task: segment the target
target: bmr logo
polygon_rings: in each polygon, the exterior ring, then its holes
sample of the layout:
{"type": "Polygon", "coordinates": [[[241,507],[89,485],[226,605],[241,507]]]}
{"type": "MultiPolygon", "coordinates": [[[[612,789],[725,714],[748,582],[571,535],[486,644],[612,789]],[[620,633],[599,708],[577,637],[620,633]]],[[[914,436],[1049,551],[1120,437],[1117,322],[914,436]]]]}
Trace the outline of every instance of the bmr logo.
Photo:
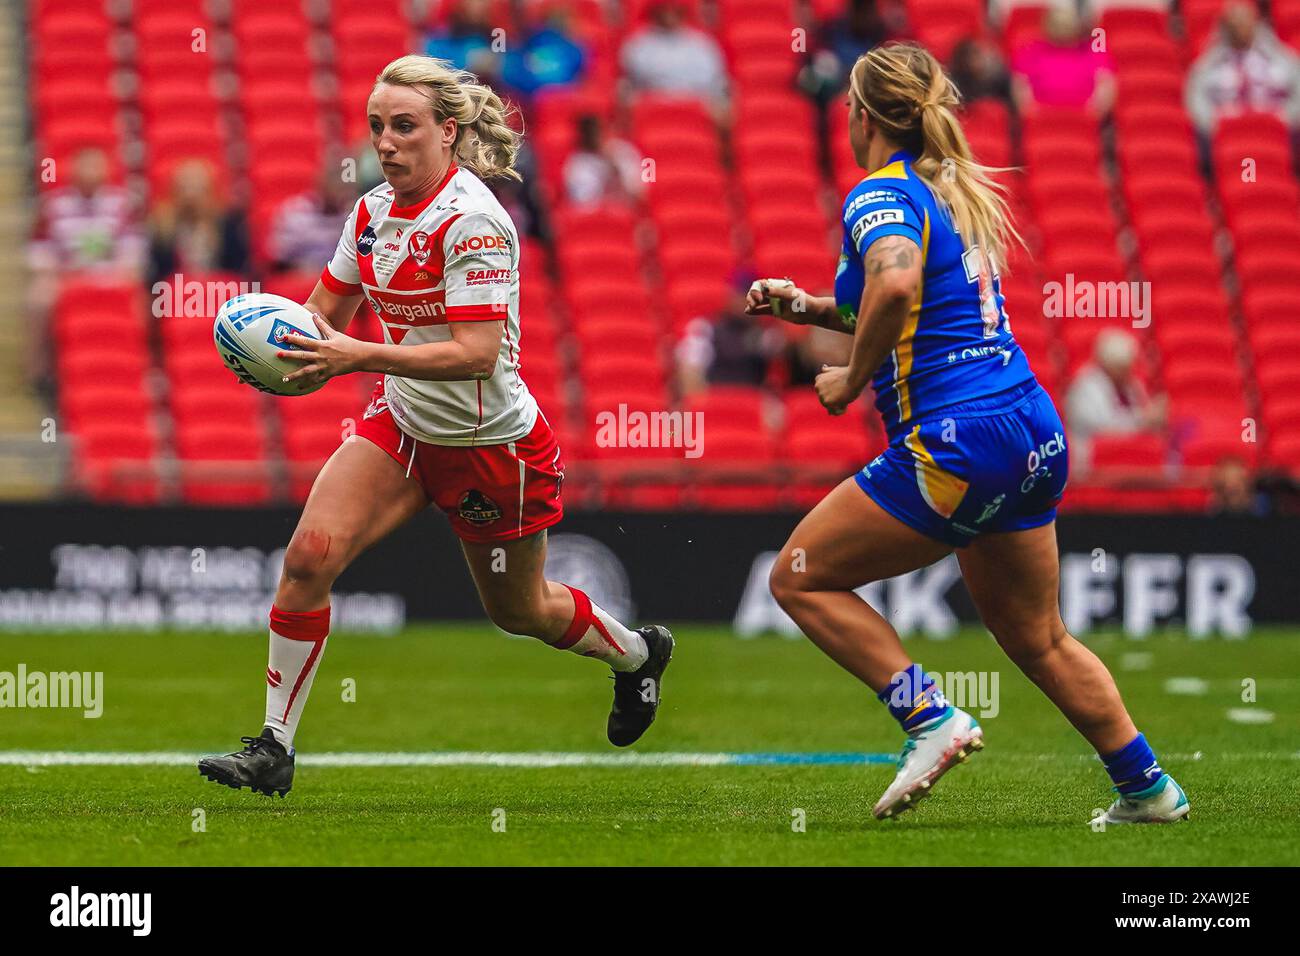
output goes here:
{"type": "Polygon", "coordinates": [[[135,936],[148,936],[151,931],[151,893],[82,893],[77,885],[73,885],[68,893],[56,893],[51,898],[50,925],[54,927],[129,927],[135,936]]]}
{"type": "Polygon", "coordinates": [[[854,225],[851,234],[852,241],[856,244],[866,232],[879,226],[887,224],[900,224],[904,222],[903,211],[895,209],[883,209],[867,213],[854,225]]]}
{"type": "Polygon", "coordinates": [[[511,241],[507,236],[488,235],[486,236],[473,236],[462,242],[455,243],[453,249],[453,255],[460,255],[467,251],[503,250],[508,251],[511,247],[511,241]]]}

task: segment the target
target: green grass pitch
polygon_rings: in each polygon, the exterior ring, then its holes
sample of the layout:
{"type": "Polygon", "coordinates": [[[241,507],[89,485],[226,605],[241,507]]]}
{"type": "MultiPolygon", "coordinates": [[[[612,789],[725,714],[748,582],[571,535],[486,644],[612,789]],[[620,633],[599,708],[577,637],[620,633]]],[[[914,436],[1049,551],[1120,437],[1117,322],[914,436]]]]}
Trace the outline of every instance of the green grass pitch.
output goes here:
{"type": "MultiPolygon", "coordinates": [[[[302,767],[285,801],[216,786],[200,778],[193,765],[128,767],[0,765],[0,863],[67,865],[631,864],[970,865],[1295,865],[1300,856],[1300,634],[1264,630],[1245,641],[1193,641],[1175,633],[1138,641],[1098,635],[1090,642],[1115,673],[1137,722],[1191,797],[1191,821],[1174,826],[1093,831],[1085,822],[1111,799],[1108,780],[1085,744],[981,631],[946,641],[910,640],[910,650],[930,671],[998,671],[1000,713],[983,719],[987,749],[944,779],[918,810],[886,823],[872,820],[869,809],[893,773],[889,765],[469,767],[302,767]],[[1256,702],[1243,702],[1243,681],[1254,681],[1256,702]]],[[[475,625],[419,627],[392,639],[335,635],[327,649],[297,742],[300,754],[348,751],[613,752],[603,738],[611,687],[604,667],[475,625]],[[347,680],[355,681],[355,701],[343,700],[347,680]]],[[[203,635],[0,635],[0,671],[103,671],[105,713],[97,720],[66,710],[0,709],[0,751],[225,751],[261,726],[265,637],[203,635]]],[[[901,735],[874,698],[804,641],[736,639],[723,629],[682,624],[659,720],[635,749],[639,752],[895,752],[901,735]]]]}

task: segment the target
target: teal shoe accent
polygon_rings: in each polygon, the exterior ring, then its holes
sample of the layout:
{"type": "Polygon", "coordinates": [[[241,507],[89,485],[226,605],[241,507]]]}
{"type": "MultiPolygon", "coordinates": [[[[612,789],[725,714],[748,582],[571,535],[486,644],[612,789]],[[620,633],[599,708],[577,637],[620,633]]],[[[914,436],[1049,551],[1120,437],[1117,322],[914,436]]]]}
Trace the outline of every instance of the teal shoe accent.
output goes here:
{"type": "Polygon", "coordinates": [[[912,736],[908,736],[905,741],[896,764],[896,768],[901,771],[910,753],[916,749],[915,741],[912,736]]]}
{"type": "MultiPolygon", "coordinates": [[[[1162,793],[1172,780],[1168,774],[1164,774],[1158,781],[1149,787],[1143,790],[1126,794],[1121,794],[1126,800],[1143,800],[1155,797],[1162,793]]],[[[1179,788],[1182,799],[1185,803],[1185,796],[1181,794],[1181,788],[1179,788]]],[[[1118,788],[1113,788],[1118,792],[1118,788]]],[[[1177,787],[1176,782],[1173,786],[1177,787]]]]}
{"type": "Polygon", "coordinates": [[[914,728],[908,734],[918,734],[924,732],[928,732],[939,727],[953,716],[957,709],[950,704],[942,714],[923,723],[914,728]]]}

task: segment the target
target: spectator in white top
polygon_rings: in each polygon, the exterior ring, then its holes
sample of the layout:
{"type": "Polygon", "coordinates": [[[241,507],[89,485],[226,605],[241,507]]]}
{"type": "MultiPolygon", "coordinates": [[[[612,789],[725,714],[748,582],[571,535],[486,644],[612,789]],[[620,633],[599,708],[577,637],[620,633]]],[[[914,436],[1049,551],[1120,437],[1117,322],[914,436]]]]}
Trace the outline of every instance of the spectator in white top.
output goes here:
{"type": "Polygon", "coordinates": [[[683,6],[678,0],[660,0],[649,10],[651,23],[632,35],[623,45],[620,56],[623,70],[632,85],[639,90],[694,96],[716,102],[726,95],[727,71],[721,50],[711,36],[686,24],[683,6]]]}
{"type": "Polygon", "coordinates": [[[318,272],[321,265],[333,256],[340,231],[359,195],[355,174],[345,180],[345,170],[355,168],[350,164],[345,167],[340,156],[326,160],[316,189],[287,198],[277,209],[271,229],[270,251],[276,269],[318,272]]]}
{"type": "Polygon", "coordinates": [[[1087,471],[1091,457],[1091,440],[1098,435],[1123,435],[1146,431],[1157,432],[1163,428],[1167,417],[1167,402],[1165,396],[1151,397],[1135,373],[1138,350],[1137,340],[1125,331],[1108,328],[1099,334],[1095,343],[1094,359],[1079,372],[1069,389],[1066,401],[1067,419],[1070,435],[1070,461],[1072,470],[1087,471]]]}
{"type": "Polygon", "coordinates": [[[30,269],[27,296],[32,315],[39,325],[49,313],[63,277],[74,274],[138,281],[143,271],[145,242],[134,204],[126,190],[109,183],[109,159],[100,148],[87,148],[78,152],[71,162],[70,184],[55,188],[41,198],[35,236],[28,253],[30,269]]]}
{"type": "Polygon", "coordinates": [[[121,273],[133,278],[139,272],[143,259],[143,237],[135,218],[133,204],[127,191],[109,183],[109,159],[100,148],[89,148],[79,151],[73,159],[70,184],[48,193],[42,200],[37,242],[34,251],[37,266],[52,265],[64,272],[94,270],[121,273]]]}
{"type": "Polygon", "coordinates": [[[563,176],[566,195],[570,205],[581,206],[634,203],[642,193],[645,185],[641,177],[642,156],[636,148],[624,140],[606,135],[599,117],[587,114],[577,119],[578,144],[564,163],[563,176]]]}
{"type": "Polygon", "coordinates": [[[1262,23],[1253,3],[1237,1],[1225,7],[1221,18],[1219,39],[1204,52],[1191,68],[1186,91],[1187,110],[1199,131],[1208,137],[1220,118],[1252,112],[1264,112],[1278,115],[1294,132],[1300,124],[1300,56],[1280,42],[1268,24],[1262,23]]]}

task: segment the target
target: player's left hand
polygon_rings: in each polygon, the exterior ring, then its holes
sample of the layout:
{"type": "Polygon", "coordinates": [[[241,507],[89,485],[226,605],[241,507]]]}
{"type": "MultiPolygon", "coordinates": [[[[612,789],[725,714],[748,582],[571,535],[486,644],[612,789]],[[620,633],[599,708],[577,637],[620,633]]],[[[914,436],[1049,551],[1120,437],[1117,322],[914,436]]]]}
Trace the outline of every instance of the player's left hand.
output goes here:
{"type": "Polygon", "coordinates": [[[285,334],[284,342],[300,347],[292,350],[282,350],[277,353],[279,358],[303,362],[304,367],[285,376],[285,382],[303,379],[314,381],[324,381],[332,377],[361,369],[363,343],[335,329],[318,313],[312,313],[312,317],[321,336],[319,340],[295,334],[285,334]]]}
{"type": "Polygon", "coordinates": [[[824,365],[814,384],[818,399],[831,415],[839,415],[844,413],[848,404],[852,403],[861,393],[852,387],[848,379],[849,367],[833,367],[824,365]]]}

